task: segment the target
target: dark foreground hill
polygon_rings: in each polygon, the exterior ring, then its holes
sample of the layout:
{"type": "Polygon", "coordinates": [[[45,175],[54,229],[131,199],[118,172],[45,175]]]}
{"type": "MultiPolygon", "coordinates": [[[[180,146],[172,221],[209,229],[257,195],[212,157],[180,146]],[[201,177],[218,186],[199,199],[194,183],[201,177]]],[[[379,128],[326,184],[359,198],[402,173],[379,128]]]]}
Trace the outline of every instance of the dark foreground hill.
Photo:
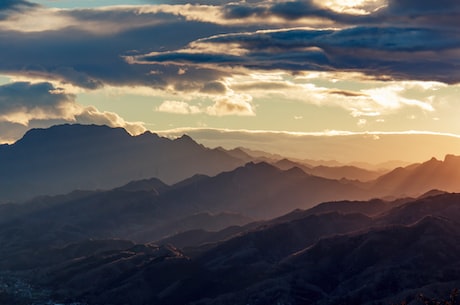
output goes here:
{"type": "Polygon", "coordinates": [[[43,129],[33,129],[27,132],[22,139],[11,145],[0,145],[0,202],[29,199],[38,195],[48,195],[65,193],[78,189],[110,189],[133,180],[155,177],[167,183],[174,183],[198,173],[214,175],[226,170],[230,170],[247,162],[234,157],[222,150],[209,149],[193,141],[190,137],[186,136],[173,140],[148,132],[138,136],[132,136],[123,129],[92,125],[61,125],[43,129]]]}
{"type": "Polygon", "coordinates": [[[433,192],[433,196],[427,195],[420,198],[386,202],[377,200],[356,202],[325,203],[310,210],[294,212],[278,218],[245,226],[209,243],[198,243],[182,250],[175,245],[136,244],[121,240],[81,241],[61,246],[41,247],[49,261],[38,268],[34,266],[33,276],[27,278],[52,291],[52,297],[63,302],[80,301],[89,304],[160,304],[165,305],[204,304],[208,305],[237,304],[390,304],[406,300],[411,304],[420,304],[415,297],[420,293],[430,296],[446,296],[452,288],[460,287],[460,194],[433,192]]]}

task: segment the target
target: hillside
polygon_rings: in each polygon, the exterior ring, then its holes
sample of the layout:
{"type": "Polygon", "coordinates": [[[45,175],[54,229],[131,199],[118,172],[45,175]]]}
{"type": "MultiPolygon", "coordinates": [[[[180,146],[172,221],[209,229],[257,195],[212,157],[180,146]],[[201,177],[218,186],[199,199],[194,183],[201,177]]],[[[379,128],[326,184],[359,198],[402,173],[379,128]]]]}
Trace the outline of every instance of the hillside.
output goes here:
{"type": "Polygon", "coordinates": [[[123,129],[92,125],[75,125],[56,125],[47,129],[32,129],[13,145],[3,145],[0,151],[0,202],[26,200],[38,195],[50,195],[66,193],[76,189],[91,190],[113,188],[131,181],[155,177],[169,184],[177,182],[198,173],[212,175],[235,168],[245,162],[228,154],[224,151],[209,149],[195,142],[187,135],[173,140],[148,132],[138,136],[132,136],[123,129]]]}
{"type": "Polygon", "coordinates": [[[359,214],[326,213],[309,215],[279,223],[265,224],[212,245],[206,245],[191,252],[180,250],[171,246],[164,248],[152,245],[138,246],[85,257],[52,267],[52,276],[45,279],[46,286],[58,288],[59,294],[96,304],[140,304],[275,304],[280,303],[299,304],[388,304],[402,300],[415,301],[418,294],[422,292],[427,295],[447,295],[450,290],[460,284],[457,274],[460,270],[459,194],[442,194],[424,199],[415,199],[373,218],[359,214]],[[408,208],[417,208],[421,211],[416,218],[406,223],[395,223],[394,218],[403,219],[408,208]],[[441,216],[446,210],[450,211],[447,218],[441,216]],[[387,215],[400,215],[389,219],[387,215]],[[427,205],[432,208],[428,211],[424,209],[427,205]],[[99,284],[92,284],[96,278],[99,284]]]}

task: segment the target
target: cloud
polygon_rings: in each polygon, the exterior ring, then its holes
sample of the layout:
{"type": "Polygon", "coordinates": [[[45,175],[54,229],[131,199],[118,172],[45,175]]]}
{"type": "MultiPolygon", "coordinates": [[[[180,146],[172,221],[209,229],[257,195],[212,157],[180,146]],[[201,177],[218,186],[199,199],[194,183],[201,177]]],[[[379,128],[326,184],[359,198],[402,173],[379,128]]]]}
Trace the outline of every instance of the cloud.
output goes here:
{"type": "Polygon", "coordinates": [[[274,153],[293,158],[321,160],[334,160],[345,163],[354,161],[367,162],[375,164],[391,160],[399,160],[411,162],[420,162],[428,160],[434,156],[442,160],[446,154],[460,154],[460,139],[458,135],[420,131],[394,132],[360,132],[338,131],[331,130],[322,132],[314,132],[308,133],[280,131],[254,130],[241,130],[196,128],[162,131],[160,135],[174,137],[186,133],[200,143],[209,147],[221,146],[230,149],[236,147],[242,147],[274,153]]]}
{"type": "Polygon", "coordinates": [[[241,94],[229,93],[228,95],[215,97],[212,106],[194,105],[181,101],[167,100],[161,103],[161,105],[156,108],[156,111],[161,112],[180,114],[206,114],[212,116],[226,116],[230,115],[243,116],[255,116],[255,111],[251,102],[252,100],[252,96],[245,94],[241,94]]]}
{"type": "Polygon", "coordinates": [[[175,101],[167,100],[162,103],[161,104],[156,110],[160,112],[174,113],[177,114],[195,114],[203,112],[198,106],[191,105],[185,102],[179,101],[175,101]]]}
{"type": "Polygon", "coordinates": [[[423,102],[418,100],[406,98],[401,95],[405,90],[404,86],[398,85],[389,85],[389,86],[378,88],[363,90],[361,91],[373,99],[378,105],[388,109],[396,109],[400,108],[404,106],[412,106],[417,107],[425,111],[431,112],[435,110],[429,102],[423,102]]]}
{"type": "Polygon", "coordinates": [[[457,59],[460,41],[457,30],[441,30],[421,28],[391,27],[354,27],[345,29],[331,30],[288,29],[232,34],[223,34],[195,41],[186,48],[175,51],[157,52],[135,57],[135,62],[158,64],[178,63],[198,66],[215,67],[233,67],[238,66],[250,69],[296,71],[331,71],[338,70],[360,72],[379,78],[385,76],[400,80],[433,80],[448,83],[460,83],[460,64],[457,59]],[[234,55],[223,52],[226,45],[240,50],[240,55],[234,55]],[[200,49],[215,50],[207,53],[196,53],[200,49]]]}
{"type": "Polygon", "coordinates": [[[387,10],[395,14],[403,14],[426,13],[449,12],[456,11],[460,10],[460,3],[455,0],[449,0],[427,1],[405,0],[388,0],[387,10]]]}
{"type": "Polygon", "coordinates": [[[72,122],[84,124],[89,124],[106,125],[112,127],[122,127],[135,136],[147,131],[142,122],[130,122],[126,121],[116,113],[112,112],[105,111],[101,112],[96,107],[92,106],[85,107],[81,107],[77,113],[76,112],[72,122]]]}
{"type": "MultiPolygon", "coordinates": [[[[12,107],[9,103],[0,113],[4,122],[30,124],[36,120],[106,120],[107,124],[130,125],[113,114],[79,106],[70,93],[89,92],[114,88],[125,93],[148,91],[164,101],[156,110],[187,114],[198,113],[215,116],[236,115],[254,116],[256,112],[255,101],[262,104],[263,98],[276,98],[320,105],[337,106],[362,119],[390,114],[404,108],[419,112],[436,112],[437,104],[422,97],[415,97],[394,87],[394,80],[438,81],[450,84],[460,83],[460,63],[458,59],[460,47],[458,20],[459,5],[456,0],[441,0],[435,4],[410,0],[370,1],[307,0],[291,1],[199,1],[164,0],[160,5],[128,6],[61,10],[47,8],[22,0],[1,2],[0,7],[0,41],[5,41],[0,50],[0,73],[14,78],[48,83],[48,93],[40,89],[49,104],[12,107]],[[309,74],[313,71],[331,74],[342,71],[346,74],[361,74],[375,80],[371,88],[323,85],[314,80],[294,80],[296,76],[309,74]],[[275,78],[257,79],[254,75],[267,76],[278,74],[275,78]]],[[[39,88],[26,88],[30,92],[39,88]]]]}
{"type": "Polygon", "coordinates": [[[219,81],[213,81],[205,84],[200,91],[204,93],[215,94],[224,94],[226,93],[228,88],[227,87],[223,82],[219,81]]]}
{"type": "Polygon", "coordinates": [[[226,73],[221,71],[191,68],[187,68],[185,74],[178,75],[177,71],[184,68],[177,63],[148,66],[130,64],[128,59],[130,55],[159,50],[165,50],[182,46],[193,40],[219,32],[223,33],[231,31],[231,28],[187,19],[176,12],[164,12],[156,6],[152,6],[152,13],[145,7],[128,6],[94,9],[60,10],[33,7],[28,12],[17,11],[8,13],[7,20],[0,20],[0,40],[9,42],[1,47],[0,54],[3,60],[0,64],[0,73],[13,76],[19,76],[46,81],[60,81],[63,85],[71,84],[89,90],[94,90],[106,85],[119,86],[141,86],[182,91],[200,91],[205,84],[214,82],[226,73]]]}
{"type": "Polygon", "coordinates": [[[255,112],[253,107],[251,103],[252,99],[251,95],[243,94],[233,94],[228,96],[215,98],[215,104],[207,108],[207,113],[211,115],[222,116],[230,115],[249,116],[254,116],[255,112]]]}
{"type": "Polygon", "coordinates": [[[26,125],[33,119],[39,119],[68,118],[68,105],[73,104],[74,96],[61,93],[49,83],[45,83],[33,84],[25,82],[17,82],[0,86],[0,121],[4,121],[26,125]]]}
{"type": "Polygon", "coordinates": [[[7,18],[10,14],[15,13],[22,12],[29,9],[38,7],[38,5],[30,2],[29,1],[19,0],[2,0],[0,3],[0,20],[7,18]]]}
{"type": "Polygon", "coordinates": [[[458,23],[458,14],[460,10],[460,6],[457,0],[427,1],[405,0],[370,0],[350,1],[328,0],[322,1],[306,0],[286,1],[258,1],[251,3],[242,1],[230,3],[224,7],[224,16],[229,19],[239,19],[248,22],[265,19],[270,20],[274,23],[280,23],[280,20],[289,23],[293,20],[304,23],[309,19],[315,19],[317,25],[324,26],[328,24],[340,27],[354,25],[380,25],[384,24],[413,25],[431,25],[456,27],[458,23]]]}
{"type": "Polygon", "coordinates": [[[458,11],[458,4],[452,0],[442,0],[443,9],[413,1],[391,1],[383,9],[381,1],[355,1],[351,3],[332,0],[323,2],[322,1],[246,1],[242,2],[220,1],[193,1],[191,6],[182,1],[163,1],[167,4],[66,10],[49,9],[24,1],[2,1],[0,12],[4,12],[6,20],[0,20],[0,39],[8,42],[0,52],[4,60],[0,65],[0,72],[9,75],[21,75],[44,80],[55,80],[91,90],[107,85],[118,86],[142,86],[177,91],[217,94],[224,92],[223,79],[237,73],[250,73],[227,67],[243,67],[247,69],[280,70],[296,73],[300,71],[360,71],[376,77],[386,75],[396,79],[431,79],[455,84],[460,78],[457,59],[459,46],[458,26],[439,29],[436,25],[458,11]],[[267,27],[304,26],[304,20],[314,20],[323,30],[299,28],[254,32],[255,28],[267,27]],[[407,11],[431,20],[425,23],[407,19],[407,11]],[[347,10],[365,10],[367,15],[357,15],[347,10]],[[187,71],[179,76],[177,71],[187,71]]]}
{"type": "Polygon", "coordinates": [[[133,134],[137,134],[146,130],[142,123],[134,122],[128,122],[115,113],[109,112],[102,112],[92,106],[82,106],[75,101],[75,96],[71,94],[67,94],[58,88],[49,83],[42,83],[17,82],[5,84],[0,86],[0,123],[8,132],[4,131],[1,140],[5,141],[9,141],[26,129],[39,124],[48,126],[59,123],[71,123],[102,124],[114,127],[123,127],[133,134]]]}

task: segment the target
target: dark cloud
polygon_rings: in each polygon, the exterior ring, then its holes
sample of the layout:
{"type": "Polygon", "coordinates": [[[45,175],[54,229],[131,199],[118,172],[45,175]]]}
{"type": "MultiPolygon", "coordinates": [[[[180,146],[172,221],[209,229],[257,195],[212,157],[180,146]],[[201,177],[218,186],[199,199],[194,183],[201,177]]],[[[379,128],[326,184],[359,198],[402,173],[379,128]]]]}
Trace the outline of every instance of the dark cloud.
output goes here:
{"type": "Polygon", "coordinates": [[[271,14],[288,19],[297,19],[307,17],[320,17],[333,18],[338,16],[330,10],[322,9],[316,4],[312,1],[289,1],[285,2],[276,3],[268,10],[271,14]]]}
{"type": "Polygon", "coordinates": [[[257,16],[266,15],[267,11],[268,10],[264,7],[256,6],[252,6],[249,4],[245,3],[241,4],[237,3],[232,3],[225,6],[224,5],[223,12],[225,17],[229,19],[234,19],[247,18],[253,16],[257,16]]]}
{"type": "Polygon", "coordinates": [[[457,0],[442,0],[430,1],[408,0],[388,0],[388,11],[397,14],[431,13],[442,12],[451,12],[460,9],[460,2],[457,0]]]}
{"type": "Polygon", "coordinates": [[[28,1],[20,0],[2,0],[0,3],[0,10],[15,9],[21,7],[34,7],[38,5],[28,1]]]}
{"type": "Polygon", "coordinates": [[[227,86],[223,83],[219,81],[213,81],[205,84],[201,90],[201,92],[205,93],[216,94],[225,94],[227,90],[227,86]]]}
{"type": "Polygon", "coordinates": [[[274,16],[284,19],[289,22],[303,18],[318,18],[344,25],[357,25],[388,24],[406,26],[409,24],[421,26],[425,25],[459,27],[460,21],[458,17],[460,12],[460,2],[456,0],[426,1],[408,0],[389,0],[383,7],[362,7],[369,12],[363,15],[350,13],[340,13],[327,7],[318,5],[318,2],[310,0],[297,0],[293,1],[284,1],[280,2],[276,1],[235,2],[226,5],[223,10],[227,19],[242,19],[255,16],[263,18],[267,18],[274,16]]]}
{"type": "Polygon", "coordinates": [[[348,97],[355,97],[366,96],[368,95],[358,92],[357,92],[346,90],[332,90],[327,93],[331,94],[340,95],[348,97]]]}
{"type": "Polygon", "coordinates": [[[0,1],[0,20],[7,18],[11,13],[14,13],[21,12],[28,9],[38,7],[38,5],[27,1],[21,0],[4,0],[0,1]]]}
{"type": "MultiPolygon", "coordinates": [[[[188,17],[183,13],[147,12],[141,12],[135,8],[61,10],[53,14],[76,21],[59,29],[39,32],[24,32],[0,30],[0,73],[33,77],[60,81],[89,89],[95,89],[105,85],[147,86],[154,88],[169,88],[180,91],[224,92],[224,88],[218,85],[221,80],[235,72],[219,68],[223,66],[240,66],[265,70],[280,69],[294,72],[308,70],[333,71],[343,69],[347,71],[361,71],[376,77],[383,74],[400,79],[440,80],[449,83],[460,82],[459,63],[455,51],[460,42],[458,13],[460,5],[457,0],[424,1],[404,0],[390,0],[387,7],[365,17],[338,13],[318,5],[313,0],[285,1],[170,1],[162,3],[175,4],[182,3],[220,5],[225,17],[241,21],[254,16],[262,17],[267,22],[228,24],[217,24],[188,17]],[[355,26],[339,30],[306,30],[254,31],[266,27],[277,28],[269,22],[271,15],[291,21],[305,17],[317,17],[355,26]],[[187,52],[192,41],[203,44],[218,44],[225,47],[217,51],[198,50],[187,52]],[[236,44],[246,51],[241,55],[227,51],[236,44]],[[186,73],[179,74],[178,70],[186,67],[186,73]]],[[[0,3],[0,18],[24,8],[33,9],[37,5],[23,0],[6,0],[0,3]]]]}
{"type": "Polygon", "coordinates": [[[206,5],[213,5],[218,6],[227,4],[232,3],[256,3],[265,1],[263,0],[236,0],[238,1],[232,0],[159,0],[161,1],[153,0],[147,0],[144,2],[151,4],[169,4],[174,5],[179,4],[206,5]]]}
{"type": "Polygon", "coordinates": [[[74,95],[65,93],[60,89],[47,82],[34,84],[27,82],[16,82],[0,86],[0,143],[4,142],[8,142],[19,138],[26,129],[36,127],[46,127],[56,124],[69,123],[101,124],[116,127],[122,127],[134,134],[138,134],[145,131],[145,127],[140,123],[126,121],[115,113],[107,112],[102,112],[92,106],[85,107],[76,103],[74,95]]]}
{"type": "Polygon", "coordinates": [[[86,28],[67,27],[54,31],[34,32],[30,33],[26,32],[0,31],[0,41],[5,42],[0,49],[0,73],[36,77],[43,79],[60,80],[83,88],[92,89],[99,88],[105,84],[117,86],[121,85],[132,86],[139,85],[157,88],[171,87],[176,89],[199,90],[203,87],[203,83],[211,82],[225,73],[191,67],[185,75],[177,75],[178,66],[174,63],[166,65],[132,65],[125,59],[130,55],[177,48],[182,47],[192,40],[213,35],[217,32],[224,33],[231,31],[235,28],[194,21],[190,21],[172,14],[158,13],[139,14],[135,9],[118,10],[117,12],[84,10],[68,11],[61,12],[66,16],[83,20],[82,25],[86,25],[86,28]],[[120,28],[113,32],[99,32],[113,25],[120,24],[120,28]],[[88,29],[89,24],[94,24],[94,31],[88,29]],[[137,26],[131,26],[137,17],[137,26]],[[150,73],[153,69],[159,73],[150,73]]]}
{"type": "Polygon", "coordinates": [[[229,64],[233,63],[237,63],[241,61],[241,57],[239,56],[224,54],[215,54],[211,56],[205,53],[189,53],[183,52],[179,53],[173,52],[168,52],[164,53],[156,53],[152,55],[147,55],[142,57],[142,61],[150,62],[152,61],[166,63],[184,63],[197,62],[206,64],[207,63],[225,63],[229,64]]]}
{"type": "Polygon", "coordinates": [[[49,83],[44,83],[32,84],[28,82],[18,82],[7,84],[0,86],[0,111],[3,115],[17,111],[24,112],[31,111],[38,108],[45,109],[49,111],[54,111],[59,104],[66,103],[74,99],[74,96],[66,94],[60,92],[49,83]]]}
{"type": "MultiPolygon", "coordinates": [[[[250,68],[273,70],[280,69],[291,71],[318,70],[331,71],[335,70],[358,71],[378,77],[382,75],[390,76],[397,79],[434,80],[449,83],[460,82],[460,65],[455,52],[460,46],[460,37],[455,30],[450,31],[422,28],[386,27],[356,27],[340,30],[309,30],[301,29],[258,32],[215,36],[207,39],[199,40],[200,44],[238,45],[247,52],[238,57],[222,53],[212,53],[196,55],[185,50],[139,57],[139,60],[157,63],[178,61],[178,62],[198,65],[211,63],[221,65],[238,65],[250,68]]],[[[219,46],[218,50],[226,50],[223,46],[219,46]]]]}

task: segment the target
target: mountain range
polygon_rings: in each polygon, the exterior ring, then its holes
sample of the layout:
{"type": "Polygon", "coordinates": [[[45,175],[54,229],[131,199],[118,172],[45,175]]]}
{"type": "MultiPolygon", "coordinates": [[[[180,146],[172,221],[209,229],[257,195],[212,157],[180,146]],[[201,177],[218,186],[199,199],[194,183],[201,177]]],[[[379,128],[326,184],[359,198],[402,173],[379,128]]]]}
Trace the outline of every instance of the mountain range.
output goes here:
{"type": "Polygon", "coordinates": [[[61,246],[43,247],[39,252],[46,259],[36,266],[28,279],[37,285],[53,289],[52,297],[63,302],[79,301],[89,304],[236,304],[393,304],[404,301],[410,304],[418,304],[417,295],[421,293],[430,296],[447,295],[452,288],[459,287],[460,255],[460,194],[440,193],[435,195],[395,202],[360,201],[343,201],[339,204],[348,212],[328,211],[327,206],[334,211],[334,203],[323,203],[323,213],[313,209],[293,212],[276,219],[247,225],[213,242],[201,242],[182,249],[173,244],[138,244],[118,239],[82,241],[61,246]],[[368,211],[367,205],[380,205],[381,212],[374,210],[368,215],[360,213],[368,211]]]}
{"type": "Polygon", "coordinates": [[[280,156],[239,148],[228,150],[221,148],[209,149],[185,135],[176,139],[168,139],[149,132],[133,137],[123,129],[104,126],[75,124],[73,125],[59,125],[44,129],[32,129],[13,145],[0,145],[0,202],[24,201],[40,195],[52,195],[63,194],[76,190],[108,190],[136,180],[156,178],[169,185],[174,184],[197,175],[215,176],[225,171],[231,171],[249,162],[257,163],[262,162],[270,163],[283,170],[298,168],[308,175],[333,180],[339,180],[343,184],[353,184],[358,188],[370,190],[375,196],[416,196],[435,188],[453,192],[460,191],[460,187],[455,182],[460,176],[460,158],[449,154],[444,161],[433,159],[421,164],[413,164],[391,170],[371,170],[349,165],[311,165],[305,162],[288,160],[280,156]]]}
{"type": "Polygon", "coordinates": [[[173,140],[148,132],[138,136],[132,136],[123,129],[104,126],[75,124],[54,126],[46,129],[32,129],[13,145],[1,145],[0,150],[0,201],[16,201],[28,199],[38,195],[62,194],[78,189],[88,190],[103,189],[110,189],[135,180],[156,177],[167,183],[174,183],[198,173],[212,175],[234,168],[245,163],[219,150],[206,148],[185,135],[173,140]]]}
{"type": "Polygon", "coordinates": [[[46,129],[31,130],[15,144],[0,146],[0,200],[5,202],[0,207],[0,304],[46,304],[53,303],[99,305],[118,304],[143,305],[300,304],[326,305],[339,304],[418,304],[417,295],[446,296],[451,289],[460,286],[460,183],[460,156],[448,155],[442,160],[432,159],[424,162],[382,171],[337,164],[320,165],[244,149],[206,148],[186,136],[173,140],[150,133],[132,137],[122,129],[101,126],[61,125],[46,129]]]}

